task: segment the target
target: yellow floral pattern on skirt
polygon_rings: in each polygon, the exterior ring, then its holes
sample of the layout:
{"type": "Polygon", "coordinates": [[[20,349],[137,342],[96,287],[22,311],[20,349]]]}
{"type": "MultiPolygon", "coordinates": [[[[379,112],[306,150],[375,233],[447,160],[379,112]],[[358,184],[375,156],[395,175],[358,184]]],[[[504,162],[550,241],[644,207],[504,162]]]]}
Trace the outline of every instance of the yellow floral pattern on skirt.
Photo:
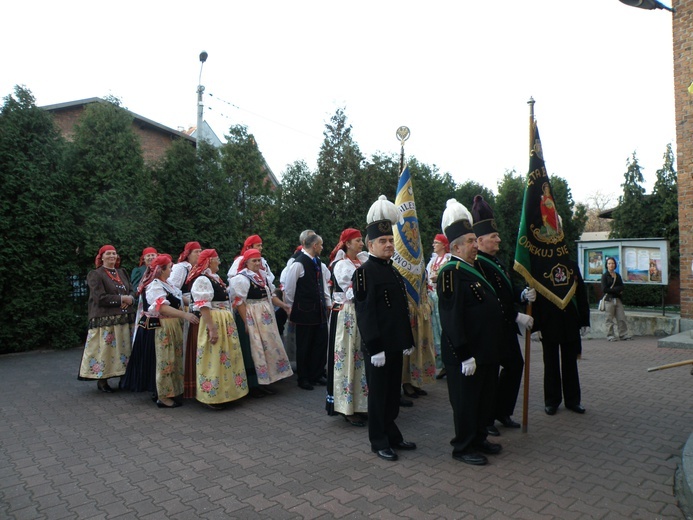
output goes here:
{"type": "Polygon", "coordinates": [[[218,341],[213,345],[209,339],[207,332],[207,323],[204,316],[200,318],[198,337],[196,363],[196,399],[202,403],[211,404],[220,404],[236,400],[248,394],[248,386],[238,334],[232,313],[227,309],[211,309],[211,319],[218,329],[218,341]]]}
{"type": "Polygon", "coordinates": [[[79,377],[83,379],[105,379],[124,375],[132,348],[131,324],[126,323],[115,325],[105,326],[89,329],[86,340],[79,373],[79,377]]]}

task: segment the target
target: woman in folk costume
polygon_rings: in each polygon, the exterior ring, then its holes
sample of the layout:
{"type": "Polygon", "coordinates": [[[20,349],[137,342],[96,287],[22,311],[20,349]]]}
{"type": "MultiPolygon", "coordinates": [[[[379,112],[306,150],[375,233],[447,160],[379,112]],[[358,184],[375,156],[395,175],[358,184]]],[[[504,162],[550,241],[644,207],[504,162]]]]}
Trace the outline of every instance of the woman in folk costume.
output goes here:
{"type": "Polygon", "coordinates": [[[133,269],[130,276],[130,280],[133,287],[138,287],[143,277],[145,272],[153,259],[157,256],[158,253],[156,249],[152,247],[146,247],[142,252],[139,262],[138,266],[133,269]]]}
{"type": "Polygon", "coordinates": [[[330,255],[330,269],[332,273],[332,298],[333,304],[330,319],[330,333],[327,362],[327,389],[326,408],[328,415],[340,414],[352,425],[362,427],[366,425],[362,417],[368,414],[368,389],[360,334],[356,325],[356,317],[353,300],[352,278],[356,269],[368,259],[368,254],[363,251],[363,239],[360,231],[349,227],[341,233],[339,242],[330,255]]]}
{"type": "Polygon", "coordinates": [[[133,391],[152,391],[153,399],[159,408],[173,408],[181,405],[172,399],[183,394],[183,338],[182,319],[195,324],[200,321],[194,314],[183,311],[183,299],[181,290],[167,283],[172,267],[172,257],[163,253],[151,261],[138,289],[139,294],[145,293],[141,299],[137,329],[133,346],[133,352],[125,375],[121,382],[121,388],[133,391]]]}
{"type": "MultiPolygon", "coordinates": [[[[258,235],[250,235],[245,241],[240,253],[234,260],[227,274],[227,278],[230,284],[230,279],[240,272],[244,268],[241,264],[243,261],[243,254],[250,249],[254,249],[262,253],[263,247],[262,238],[258,235]]],[[[261,268],[264,272],[265,277],[272,285],[276,277],[271,271],[268,264],[265,259],[261,256],[261,268]]]]}
{"type": "Polygon", "coordinates": [[[199,312],[201,316],[197,338],[196,363],[196,399],[208,407],[216,410],[223,408],[223,404],[239,399],[249,393],[238,334],[225,285],[217,273],[219,268],[220,261],[215,249],[206,249],[201,252],[197,264],[188,277],[187,283],[191,284],[191,305],[193,312],[199,312]]]}
{"type": "Polygon", "coordinates": [[[427,284],[428,298],[431,308],[431,320],[436,357],[436,367],[441,370],[436,377],[438,379],[445,377],[445,370],[440,355],[440,339],[441,329],[439,312],[438,307],[438,299],[436,290],[437,284],[438,272],[443,265],[448,262],[450,258],[449,247],[449,242],[443,233],[436,235],[433,242],[433,253],[429,262],[426,268],[427,276],[427,284]]]}
{"type": "MultiPolygon", "coordinates": [[[[172,286],[176,287],[182,291],[184,304],[184,309],[187,309],[190,303],[190,291],[191,287],[187,280],[193,269],[197,264],[199,256],[201,252],[201,247],[199,242],[193,241],[187,243],[178,258],[178,262],[173,266],[168,281],[172,286]]],[[[195,365],[197,346],[198,324],[186,322],[183,329],[184,341],[184,398],[194,398],[196,394],[196,370],[195,365]]]]}
{"type": "Polygon", "coordinates": [[[242,346],[245,339],[248,343],[250,358],[250,363],[246,362],[246,371],[251,393],[259,391],[266,395],[276,394],[268,385],[293,374],[275,319],[274,304],[291,311],[278,297],[272,295],[275,287],[266,280],[262,266],[261,252],[255,249],[249,249],[243,254],[243,259],[239,264],[240,272],[231,278],[229,289],[234,298],[233,305],[238,314],[236,321],[242,346]],[[250,372],[254,372],[257,386],[252,384],[250,372]]]}
{"type": "Polygon", "coordinates": [[[78,377],[81,380],[97,380],[97,386],[100,391],[109,393],[114,391],[108,384],[108,378],[121,376],[125,373],[132,347],[131,327],[135,317],[134,296],[129,279],[125,271],[119,267],[120,259],[114,246],[105,244],[100,249],[95,259],[96,269],[89,272],[87,279],[89,290],[88,309],[89,327],[78,377]]]}

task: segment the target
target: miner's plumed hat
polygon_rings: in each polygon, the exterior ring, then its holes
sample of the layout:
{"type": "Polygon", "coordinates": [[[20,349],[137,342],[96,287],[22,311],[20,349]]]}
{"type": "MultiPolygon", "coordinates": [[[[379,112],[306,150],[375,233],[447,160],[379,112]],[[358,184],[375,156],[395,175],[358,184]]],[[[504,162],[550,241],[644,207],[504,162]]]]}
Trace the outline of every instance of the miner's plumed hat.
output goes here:
{"type": "Polygon", "coordinates": [[[388,201],[385,195],[381,195],[371,206],[367,215],[367,235],[369,240],[374,240],[380,236],[393,235],[393,231],[392,226],[396,224],[402,218],[397,208],[392,202],[388,201]]]}
{"type": "Polygon", "coordinates": [[[474,232],[473,225],[473,220],[472,216],[465,206],[460,203],[455,199],[449,199],[446,204],[446,208],[442,217],[441,227],[443,232],[451,243],[456,239],[463,235],[474,232]]]}

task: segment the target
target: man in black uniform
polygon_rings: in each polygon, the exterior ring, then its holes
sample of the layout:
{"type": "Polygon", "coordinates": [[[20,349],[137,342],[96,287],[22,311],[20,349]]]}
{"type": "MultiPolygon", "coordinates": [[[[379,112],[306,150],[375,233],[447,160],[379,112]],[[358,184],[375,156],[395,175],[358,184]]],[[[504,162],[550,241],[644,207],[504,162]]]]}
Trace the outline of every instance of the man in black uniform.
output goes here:
{"type": "Polygon", "coordinates": [[[399,459],[395,450],[416,450],[416,443],[405,441],[395,422],[399,412],[400,388],[404,352],[409,354],[415,345],[409,317],[406,290],[402,277],[393,265],[391,258],[394,253],[394,239],[392,226],[399,219],[399,213],[394,204],[382,197],[372,205],[368,215],[367,242],[370,258],[354,272],[353,285],[356,320],[362,340],[369,391],[368,398],[368,432],[372,451],[384,460],[393,461],[399,459]]]}
{"type": "Polygon", "coordinates": [[[480,194],[474,197],[472,209],[474,221],[473,228],[477,237],[478,251],[477,257],[479,270],[495,290],[501,304],[505,323],[504,336],[499,354],[499,361],[501,369],[498,379],[494,409],[487,431],[489,435],[497,436],[501,434],[494,424],[496,419],[507,428],[519,428],[520,424],[511,419],[515,408],[523,374],[524,362],[518,339],[519,327],[524,330],[531,330],[533,323],[533,317],[517,311],[516,303],[536,300],[536,293],[534,289],[518,290],[514,288],[509,274],[496,257],[499,251],[501,240],[492,209],[480,194]]]}
{"type": "Polygon", "coordinates": [[[539,293],[533,307],[535,320],[534,330],[540,332],[543,351],[545,412],[549,415],[555,415],[563,397],[566,408],[580,414],[584,414],[585,410],[581,403],[581,392],[578,371],[577,360],[582,351],[581,336],[590,327],[590,312],[585,285],[577,264],[571,260],[566,259],[557,267],[555,276],[562,279],[567,278],[568,286],[577,283],[577,288],[574,296],[563,310],[539,293]]]}
{"type": "Polygon", "coordinates": [[[477,240],[472,227],[473,220],[467,209],[451,198],[443,215],[443,230],[450,243],[451,260],[439,271],[437,288],[442,331],[441,336],[441,356],[446,369],[449,397],[453,412],[455,435],[451,442],[453,449],[453,458],[472,465],[485,465],[489,460],[481,453],[496,454],[502,450],[501,445],[488,442],[486,429],[493,412],[494,394],[498,371],[498,353],[504,337],[504,320],[500,303],[494,289],[475,266],[475,258],[477,254],[477,240]]]}

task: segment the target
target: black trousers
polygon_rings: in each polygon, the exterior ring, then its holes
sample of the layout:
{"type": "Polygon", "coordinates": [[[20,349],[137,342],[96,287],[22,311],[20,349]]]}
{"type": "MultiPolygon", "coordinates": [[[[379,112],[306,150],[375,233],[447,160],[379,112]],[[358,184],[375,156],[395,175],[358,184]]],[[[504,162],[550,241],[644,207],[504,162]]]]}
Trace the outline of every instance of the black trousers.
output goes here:
{"type": "Polygon", "coordinates": [[[576,405],[581,403],[581,394],[577,362],[577,356],[581,349],[580,340],[574,341],[565,341],[561,342],[542,339],[544,370],[544,394],[545,406],[557,406],[561,404],[562,396],[566,405],[576,405]]]}
{"type": "Polygon", "coordinates": [[[498,383],[496,391],[495,412],[491,420],[505,416],[512,416],[514,412],[522,380],[524,365],[524,361],[519,343],[517,334],[514,332],[508,334],[502,349],[500,360],[500,372],[498,378],[498,383]]]}
{"type": "Polygon", "coordinates": [[[463,376],[459,365],[446,365],[449,399],[453,410],[453,416],[455,436],[450,443],[453,447],[453,456],[471,452],[487,438],[486,427],[492,417],[497,377],[497,365],[479,365],[472,376],[463,376]]]}
{"type": "Polygon", "coordinates": [[[401,350],[399,353],[386,353],[386,361],[384,367],[376,367],[372,365],[370,356],[364,352],[365,365],[368,388],[368,432],[372,450],[381,450],[389,448],[403,441],[403,437],[395,422],[399,414],[400,392],[403,357],[401,350]]]}
{"type": "Polygon", "coordinates": [[[314,382],[323,377],[326,362],[328,339],[328,328],[327,324],[317,325],[306,325],[295,323],[296,337],[296,359],[298,382],[314,382]]]}

